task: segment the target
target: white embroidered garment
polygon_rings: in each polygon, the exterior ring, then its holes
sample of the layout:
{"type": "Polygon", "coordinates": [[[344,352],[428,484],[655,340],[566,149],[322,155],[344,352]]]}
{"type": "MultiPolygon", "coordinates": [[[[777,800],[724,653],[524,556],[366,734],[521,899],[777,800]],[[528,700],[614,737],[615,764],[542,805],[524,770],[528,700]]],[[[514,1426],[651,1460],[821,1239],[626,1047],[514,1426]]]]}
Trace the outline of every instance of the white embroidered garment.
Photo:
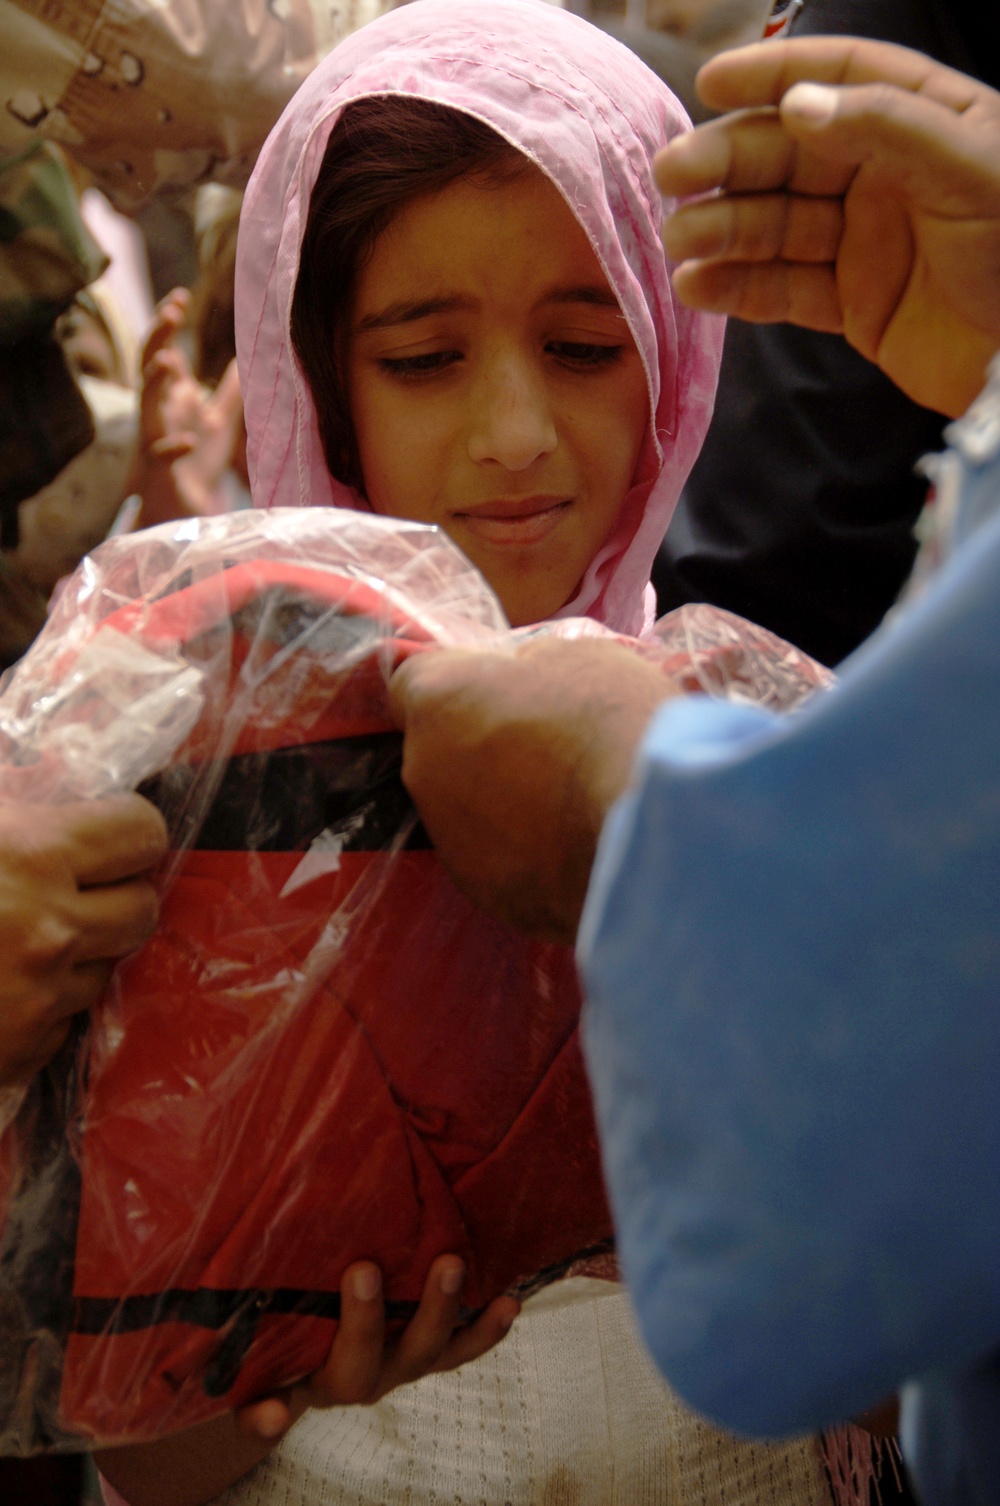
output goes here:
{"type": "Polygon", "coordinates": [[[692,1415],[665,1386],[639,1344],[624,1289],[611,1283],[575,1278],[550,1287],[528,1302],[507,1339],[476,1363],[397,1390],[375,1407],[309,1412],[268,1460],[218,1498],[215,1506],[791,1506],[824,1506],[831,1500],[814,1438],[776,1445],[735,1440],[692,1415]]]}

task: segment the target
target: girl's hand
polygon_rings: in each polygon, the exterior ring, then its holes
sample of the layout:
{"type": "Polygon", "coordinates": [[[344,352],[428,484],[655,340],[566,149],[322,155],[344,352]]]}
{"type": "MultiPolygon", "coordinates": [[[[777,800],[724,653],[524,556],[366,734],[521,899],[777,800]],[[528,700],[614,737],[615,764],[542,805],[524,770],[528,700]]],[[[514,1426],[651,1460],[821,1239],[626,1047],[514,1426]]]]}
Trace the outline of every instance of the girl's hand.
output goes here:
{"type": "Polygon", "coordinates": [[[469,1326],[457,1327],[464,1268],[457,1256],[444,1255],[432,1263],[417,1312],[403,1332],[386,1344],[383,1294],[379,1269],[368,1261],[348,1268],[341,1286],[341,1321],[326,1363],[303,1382],[279,1394],[248,1405],[236,1412],[238,1424],[248,1436],[276,1442],[308,1408],[373,1403],[396,1387],[418,1379],[425,1374],[453,1369],[486,1353],[505,1336],[519,1312],[519,1303],[512,1297],[497,1298],[469,1326]]]}
{"type": "Polygon", "coordinates": [[[310,1377],[280,1393],[160,1440],[98,1451],[98,1469],[131,1506],[204,1506],[268,1455],[288,1429],[308,1408],[372,1403],[394,1388],[428,1373],[454,1368],[485,1353],[506,1334],[519,1310],[517,1300],[503,1296],[490,1304],[474,1323],[456,1330],[464,1269],[456,1256],[444,1255],[432,1263],[417,1313],[401,1335],[384,1343],[384,1305],[379,1269],[367,1261],[347,1269],[341,1287],[341,1321],[326,1363],[310,1377]]]}

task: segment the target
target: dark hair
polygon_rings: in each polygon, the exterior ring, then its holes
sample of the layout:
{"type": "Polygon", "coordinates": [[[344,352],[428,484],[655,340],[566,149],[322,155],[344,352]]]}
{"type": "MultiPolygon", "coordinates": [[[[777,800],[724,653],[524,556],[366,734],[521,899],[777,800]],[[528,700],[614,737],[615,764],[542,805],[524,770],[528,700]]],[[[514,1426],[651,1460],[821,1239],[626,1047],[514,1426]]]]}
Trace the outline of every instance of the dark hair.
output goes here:
{"type": "Polygon", "coordinates": [[[440,191],[467,174],[498,184],[516,179],[527,166],[525,157],[488,125],[462,112],[424,99],[390,94],[369,97],[348,105],[332,131],[311,197],[291,313],[291,339],[315,401],[327,465],[334,478],[364,491],[344,374],[344,344],[357,277],[381,233],[400,210],[415,199],[440,191]]]}

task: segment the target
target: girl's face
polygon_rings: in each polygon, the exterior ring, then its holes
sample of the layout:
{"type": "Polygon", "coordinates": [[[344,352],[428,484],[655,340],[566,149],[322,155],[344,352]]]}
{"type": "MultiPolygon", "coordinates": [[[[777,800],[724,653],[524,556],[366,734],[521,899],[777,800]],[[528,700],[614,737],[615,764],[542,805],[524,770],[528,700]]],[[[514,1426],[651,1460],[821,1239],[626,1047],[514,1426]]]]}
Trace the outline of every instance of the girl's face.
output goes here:
{"type": "Polygon", "coordinates": [[[645,372],[622,313],[583,230],[552,183],[529,163],[523,173],[502,186],[465,178],[404,208],[379,238],[358,279],[347,348],[350,405],[368,500],[376,512],[440,525],[487,578],[514,626],[548,618],[571,598],[587,567],[612,529],[632,480],[650,412],[645,372]]]}

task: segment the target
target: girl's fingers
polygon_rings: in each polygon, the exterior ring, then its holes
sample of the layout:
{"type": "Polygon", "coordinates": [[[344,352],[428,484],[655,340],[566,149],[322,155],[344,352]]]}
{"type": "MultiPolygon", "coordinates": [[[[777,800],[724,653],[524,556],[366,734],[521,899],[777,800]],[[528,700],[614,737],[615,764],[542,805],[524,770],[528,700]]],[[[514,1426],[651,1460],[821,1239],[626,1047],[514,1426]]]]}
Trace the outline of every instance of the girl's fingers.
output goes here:
{"type": "Polygon", "coordinates": [[[497,1299],[486,1308],[472,1324],[456,1330],[434,1366],[435,1371],[444,1371],[457,1368],[484,1355],[506,1336],[520,1311],[520,1304],[515,1298],[506,1296],[497,1299]]]}
{"type": "Polygon", "coordinates": [[[191,290],[179,285],[166,294],[160,301],[156,310],[158,318],[166,318],[183,323],[187,317],[192,299],[191,290]]]}
{"type": "Polygon", "coordinates": [[[465,1274],[464,1265],[458,1257],[445,1255],[432,1262],[417,1311],[399,1338],[384,1368],[379,1381],[378,1394],[383,1395],[395,1387],[413,1381],[437,1368],[456,1328],[460,1310],[460,1293],[465,1274]]]}
{"type": "Polygon", "coordinates": [[[308,1405],[319,1406],[358,1404],[370,1400],[378,1388],[384,1354],[385,1330],[381,1276],[378,1268],[369,1262],[359,1262],[347,1269],[341,1285],[341,1315],[338,1330],[325,1366],[311,1377],[305,1389],[308,1405]]]}
{"type": "Polygon", "coordinates": [[[456,1330],[464,1266],[456,1256],[443,1256],[432,1264],[417,1312],[395,1345],[385,1346],[384,1304],[379,1269],[368,1261],[348,1267],[341,1286],[341,1320],[326,1364],[303,1384],[238,1409],[235,1417],[242,1432],[266,1441],[278,1441],[306,1408],[372,1403],[398,1386],[432,1372],[452,1369],[482,1356],[506,1335],[521,1308],[515,1298],[501,1297],[490,1304],[471,1325],[456,1330]]]}
{"type": "Polygon", "coordinates": [[[143,446],[164,436],[167,426],[165,413],[177,376],[170,368],[172,352],[159,352],[143,369],[140,402],[140,439],[143,446]]]}
{"type": "Polygon", "coordinates": [[[228,365],[213,395],[212,401],[214,408],[230,422],[236,422],[242,417],[243,409],[242,397],[236,361],[234,359],[228,365]]]}
{"type": "Polygon", "coordinates": [[[264,1441],[276,1442],[282,1438],[295,1419],[287,1400],[281,1395],[276,1395],[237,1409],[235,1416],[238,1427],[246,1434],[264,1441]]]}
{"type": "Polygon", "coordinates": [[[168,349],[177,329],[177,325],[174,320],[161,314],[156,319],[150,330],[142,349],[142,367],[144,371],[154,359],[168,349]]]}
{"type": "Polygon", "coordinates": [[[217,387],[206,405],[206,416],[226,448],[226,461],[231,464],[234,453],[245,432],[243,421],[244,412],[242,396],[236,364],[234,359],[229,364],[217,387]]]}

